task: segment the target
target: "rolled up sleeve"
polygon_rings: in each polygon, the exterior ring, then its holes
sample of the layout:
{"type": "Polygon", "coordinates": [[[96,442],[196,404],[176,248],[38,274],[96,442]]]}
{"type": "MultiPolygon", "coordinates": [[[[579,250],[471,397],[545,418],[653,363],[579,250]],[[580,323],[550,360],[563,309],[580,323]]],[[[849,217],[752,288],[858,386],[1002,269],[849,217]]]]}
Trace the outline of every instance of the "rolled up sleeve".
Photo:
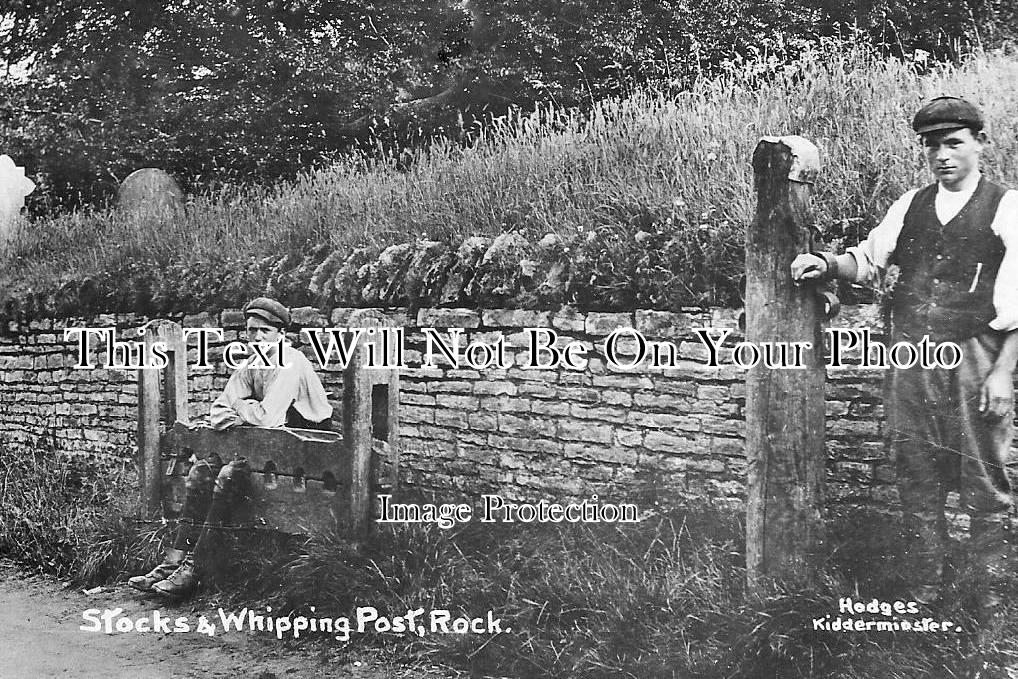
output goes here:
{"type": "Polygon", "coordinates": [[[314,422],[324,421],[332,415],[332,406],[328,401],[327,394],[307,358],[299,351],[286,344],[284,351],[286,360],[281,363],[281,367],[261,368],[242,366],[230,378],[223,392],[211,406],[210,420],[213,427],[220,430],[239,424],[246,424],[265,428],[280,427],[286,424],[289,409],[292,405],[304,418],[314,422]]]}
{"type": "Polygon", "coordinates": [[[913,199],[918,190],[910,190],[891,205],[880,224],[873,229],[865,240],[857,246],[850,247],[845,251],[855,258],[857,266],[856,283],[872,283],[879,279],[888,266],[904,223],[904,218],[913,199]]]}
{"type": "Polygon", "coordinates": [[[990,328],[1001,331],[1010,331],[1018,329],[1018,191],[1008,190],[1002,198],[991,228],[1000,237],[1005,249],[1004,255],[994,283],[993,302],[997,316],[990,322],[990,328]]]}
{"type": "Polygon", "coordinates": [[[241,370],[232,374],[224,390],[213,403],[210,410],[210,425],[216,430],[223,430],[243,422],[234,405],[251,394],[250,386],[245,384],[245,375],[241,370]]]}

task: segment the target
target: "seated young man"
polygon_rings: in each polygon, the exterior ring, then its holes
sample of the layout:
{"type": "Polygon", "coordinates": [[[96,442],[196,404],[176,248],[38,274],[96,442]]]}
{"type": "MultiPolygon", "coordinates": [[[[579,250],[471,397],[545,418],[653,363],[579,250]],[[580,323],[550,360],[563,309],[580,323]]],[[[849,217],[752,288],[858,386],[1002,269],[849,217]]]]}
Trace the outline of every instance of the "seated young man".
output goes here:
{"type": "MultiPolygon", "coordinates": [[[[269,358],[269,366],[252,351],[251,356],[230,378],[223,392],[211,406],[210,420],[213,428],[223,430],[236,425],[251,425],[261,427],[329,428],[332,411],[325,389],[307,358],[285,341],[285,330],[290,324],[290,311],[278,301],[262,297],[251,301],[244,309],[249,343],[263,345],[262,353],[269,358]],[[277,356],[280,340],[284,340],[282,357],[277,356]]],[[[206,557],[210,531],[226,521],[235,508],[249,496],[250,467],[243,457],[223,465],[215,456],[195,462],[186,478],[186,492],[173,547],[167,551],[165,561],[148,573],[130,578],[129,585],[141,591],[151,591],[167,597],[178,598],[190,594],[198,583],[197,571],[206,557]]]]}

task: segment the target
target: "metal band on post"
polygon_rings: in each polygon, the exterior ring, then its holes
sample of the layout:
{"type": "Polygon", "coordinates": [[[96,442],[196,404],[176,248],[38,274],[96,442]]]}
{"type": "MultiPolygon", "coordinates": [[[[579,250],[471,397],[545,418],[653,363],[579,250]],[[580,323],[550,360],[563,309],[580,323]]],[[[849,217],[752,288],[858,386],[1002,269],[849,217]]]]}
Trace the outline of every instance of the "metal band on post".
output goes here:
{"type": "Polygon", "coordinates": [[[835,280],[838,276],[838,269],[837,256],[830,252],[820,251],[810,253],[824,260],[825,264],[825,270],[820,278],[824,281],[835,280]]]}

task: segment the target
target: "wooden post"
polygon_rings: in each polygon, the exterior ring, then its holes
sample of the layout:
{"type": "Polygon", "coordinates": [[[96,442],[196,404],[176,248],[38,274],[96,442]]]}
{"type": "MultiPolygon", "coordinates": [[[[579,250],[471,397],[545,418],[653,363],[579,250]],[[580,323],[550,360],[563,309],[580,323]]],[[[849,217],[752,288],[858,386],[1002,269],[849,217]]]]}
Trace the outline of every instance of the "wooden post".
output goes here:
{"type": "Polygon", "coordinates": [[[138,448],[138,457],[137,464],[143,509],[148,516],[158,516],[161,512],[160,473],[160,385],[158,372],[150,369],[138,369],[138,400],[139,412],[137,438],[138,448]]]}
{"type": "MultiPolygon", "coordinates": [[[[387,406],[389,457],[389,483],[392,493],[397,491],[399,484],[398,480],[401,448],[400,431],[400,371],[396,369],[388,370],[388,378],[387,382],[388,392],[387,406]]],[[[399,359],[399,347],[393,349],[392,359],[399,359]]]]}
{"type": "Polygon", "coordinates": [[[162,382],[166,390],[167,420],[170,426],[176,419],[185,423],[189,421],[187,399],[187,356],[180,325],[169,321],[153,321],[142,329],[145,344],[149,346],[160,341],[165,347],[169,362],[164,370],[138,369],[138,392],[139,413],[137,439],[139,452],[138,468],[143,507],[150,516],[161,515],[161,465],[160,446],[162,434],[160,425],[163,397],[160,374],[163,373],[162,382]]]}
{"type": "Polygon", "coordinates": [[[163,373],[166,406],[165,419],[168,430],[177,421],[189,424],[187,360],[187,349],[183,337],[183,330],[179,324],[165,320],[150,323],[146,338],[148,343],[161,342],[165,346],[168,359],[168,364],[163,373]]]}
{"type": "Polygon", "coordinates": [[[822,514],[825,465],[824,426],[824,390],[825,374],[821,326],[821,313],[813,285],[796,286],[790,278],[790,264],[796,255],[809,250],[811,221],[809,206],[813,181],[819,168],[817,147],[802,137],[763,138],[754,151],[753,164],[758,202],[757,213],[746,234],[746,339],[762,349],[763,342],[810,342],[811,349],[803,353],[804,368],[780,369],[759,364],[747,372],[746,451],[748,460],[747,515],[747,575],[750,591],[761,591],[767,581],[779,581],[791,586],[809,586],[815,575],[813,555],[822,539],[822,514]]]}
{"type": "Polygon", "coordinates": [[[348,452],[350,486],[348,490],[350,513],[349,533],[358,540],[367,532],[367,518],[370,512],[370,471],[372,442],[371,421],[371,385],[364,364],[365,344],[363,340],[358,343],[344,372],[343,425],[343,440],[348,452]]]}
{"type": "MultiPolygon", "coordinates": [[[[388,321],[379,313],[365,310],[353,313],[347,322],[351,328],[373,329],[373,333],[364,332],[344,373],[343,438],[349,454],[349,479],[350,533],[358,540],[367,535],[373,513],[372,472],[374,440],[381,433],[374,431],[373,418],[375,387],[380,386],[386,400],[383,416],[389,455],[392,464],[390,482],[392,489],[396,489],[399,448],[399,372],[397,368],[366,368],[367,352],[373,351],[377,360],[381,360],[385,344],[380,333],[385,331],[388,321]]],[[[387,346],[389,364],[393,365],[398,362],[399,347],[391,343],[387,346]]]]}

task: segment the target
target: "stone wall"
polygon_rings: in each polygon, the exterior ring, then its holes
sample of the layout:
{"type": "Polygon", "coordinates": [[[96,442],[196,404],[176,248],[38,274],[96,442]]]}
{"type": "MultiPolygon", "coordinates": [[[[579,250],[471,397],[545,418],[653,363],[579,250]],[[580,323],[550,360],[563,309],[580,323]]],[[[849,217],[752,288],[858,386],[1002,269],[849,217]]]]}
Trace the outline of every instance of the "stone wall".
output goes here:
{"type": "MultiPolygon", "coordinates": [[[[583,313],[567,307],[557,311],[434,309],[383,311],[394,326],[406,327],[407,339],[401,397],[403,455],[401,475],[404,486],[443,494],[453,490],[473,495],[495,490],[514,497],[637,497],[666,500],[677,495],[740,501],[747,466],[743,452],[744,370],[730,364],[730,348],[717,368],[706,367],[707,349],[691,330],[697,327],[734,330],[725,347],[738,340],[737,311],[692,309],[685,312],[583,313]],[[464,328],[462,343],[504,341],[510,367],[479,370],[446,365],[440,358],[436,368],[420,368],[425,345],[420,327],[464,328]],[[679,352],[677,368],[614,370],[603,355],[604,339],[617,327],[637,329],[649,339],[672,342],[679,352]],[[592,353],[583,371],[523,369],[529,358],[523,328],[551,328],[559,334],[559,345],[576,340],[592,353]]],[[[64,327],[116,327],[118,339],[127,340],[146,319],[129,315],[11,323],[0,345],[0,418],[7,447],[40,446],[65,452],[130,457],[134,451],[137,391],[135,371],[112,369],[74,369],[73,341],[64,341],[64,327]]],[[[828,494],[831,501],[893,502],[893,480],[882,441],[880,387],[884,370],[829,370],[827,400],[828,494]]],[[[191,416],[202,416],[229,376],[220,356],[221,343],[213,343],[212,370],[190,369],[191,416]]],[[[243,315],[236,309],[217,313],[173,318],[187,327],[221,327],[227,330],[223,342],[243,338],[243,315]]],[[[345,327],[353,309],[335,309],[327,318],[314,308],[295,309],[295,324],[304,327],[345,327]]],[[[874,308],[860,307],[844,311],[837,324],[850,327],[876,327],[874,308]]],[[[320,372],[328,390],[338,396],[343,380],[337,365],[320,372]]],[[[632,355],[636,343],[628,341],[621,353],[632,355]]],[[[196,362],[197,350],[191,349],[190,363],[196,362]]]]}

